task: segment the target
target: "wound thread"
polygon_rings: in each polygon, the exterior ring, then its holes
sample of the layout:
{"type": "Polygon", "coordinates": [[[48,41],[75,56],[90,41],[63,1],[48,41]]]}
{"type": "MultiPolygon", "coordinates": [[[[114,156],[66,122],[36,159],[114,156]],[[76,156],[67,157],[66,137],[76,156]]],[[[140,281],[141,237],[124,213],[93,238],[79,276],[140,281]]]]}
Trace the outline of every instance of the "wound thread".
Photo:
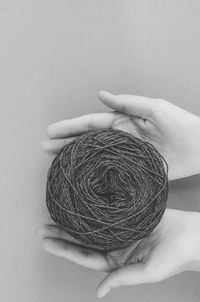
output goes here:
{"type": "Polygon", "coordinates": [[[99,130],[91,130],[78,137],[63,147],[54,159],[47,175],[46,196],[46,204],[49,212],[54,222],[65,230],[84,245],[100,250],[109,251],[125,247],[136,241],[148,236],[160,221],[166,208],[168,193],[168,166],[166,161],[160,153],[156,150],[154,146],[137,138],[121,130],[105,129],[99,130]]]}

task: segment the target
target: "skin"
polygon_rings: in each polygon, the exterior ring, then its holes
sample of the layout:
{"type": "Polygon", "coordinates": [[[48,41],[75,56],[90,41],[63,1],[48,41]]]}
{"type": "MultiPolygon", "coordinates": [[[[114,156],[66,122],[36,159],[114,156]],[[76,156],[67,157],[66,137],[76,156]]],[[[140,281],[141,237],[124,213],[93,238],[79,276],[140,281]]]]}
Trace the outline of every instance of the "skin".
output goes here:
{"type": "Polygon", "coordinates": [[[100,91],[98,95],[101,102],[112,110],[107,112],[89,114],[74,118],[57,122],[51,125],[47,129],[47,134],[50,138],[41,142],[41,146],[44,151],[52,154],[56,154],[62,146],[69,142],[79,135],[89,130],[111,128],[125,131],[143,140],[151,143],[162,154],[169,164],[169,179],[171,180],[185,177],[199,173],[200,169],[200,159],[199,155],[200,149],[200,117],[197,116],[163,99],[155,99],[131,95],[114,95],[104,91],[100,91]]]}
{"type": "MultiPolygon", "coordinates": [[[[149,236],[126,248],[105,253],[90,249],[83,245],[52,222],[51,217],[37,232],[42,241],[42,248],[47,251],[58,256],[63,257],[79,265],[95,270],[107,272],[106,276],[100,283],[97,289],[97,297],[103,297],[112,288],[128,285],[157,282],[188,270],[200,271],[200,213],[170,209],[166,209],[165,213],[161,221],[149,236]]],[[[169,179],[172,180],[198,174],[200,170],[200,118],[195,115],[164,100],[131,95],[114,95],[104,91],[99,91],[99,100],[112,110],[108,112],[90,114],[54,123],[48,127],[47,132],[49,139],[41,143],[42,150],[53,155],[57,154],[61,147],[68,143],[79,135],[89,130],[111,128],[125,131],[154,145],[167,161],[169,166],[169,179]]]]}

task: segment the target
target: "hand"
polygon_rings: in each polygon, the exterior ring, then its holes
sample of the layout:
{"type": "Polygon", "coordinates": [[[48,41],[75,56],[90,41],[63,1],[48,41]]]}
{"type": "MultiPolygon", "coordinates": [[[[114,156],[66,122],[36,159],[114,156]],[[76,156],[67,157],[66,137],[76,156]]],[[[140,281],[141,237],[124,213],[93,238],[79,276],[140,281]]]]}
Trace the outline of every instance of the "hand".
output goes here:
{"type": "Polygon", "coordinates": [[[60,228],[54,224],[48,223],[43,227],[38,230],[39,237],[42,238],[42,245],[43,249],[51,253],[65,258],[79,265],[92,269],[108,272],[107,276],[103,279],[98,287],[97,292],[98,297],[101,297],[108,293],[109,289],[122,286],[156,282],[163,280],[187,270],[200,271],[200,213],[183,211],[182,210],[166,209],[163,218],[149,236],[140,240],[127,248],[105,253],[90,249],[83,245],[60,228]]]}
{"type": "Polygon", "coordinates": [[[55,123],[49,126],[47,132],[50,139],[46,140],[41,143],[43,150],[50,153],[55,154],[59,151],[61,147],[68,143],[79,135],[89,130],[95,129],[110,128],[126,131],[134,136],[151,143],[163,156],[167,160],[169,167],[169,180],[181,178],[200,173],[200,117],[199,117],[164,100],[160,99],[153,99],[139,96],[129,95],[113,95],[104,91],[99,91],[99,97],[102,102],[113,110],[109,112],[89,114],[55,123]]]}

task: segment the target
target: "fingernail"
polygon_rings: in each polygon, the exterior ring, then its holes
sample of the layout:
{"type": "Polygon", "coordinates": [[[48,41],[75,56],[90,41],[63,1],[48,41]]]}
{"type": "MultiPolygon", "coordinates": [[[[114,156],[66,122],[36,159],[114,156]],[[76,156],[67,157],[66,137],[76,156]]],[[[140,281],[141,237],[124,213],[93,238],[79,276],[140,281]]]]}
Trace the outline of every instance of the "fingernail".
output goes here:
{"type": "Polygon", "coordinates": [[[101,292],[97,294],[98,298],[102,298],[103,297],[107,294],[109,293],[110,289],[111,288],[107,288],[105,289],[101,292]]]}

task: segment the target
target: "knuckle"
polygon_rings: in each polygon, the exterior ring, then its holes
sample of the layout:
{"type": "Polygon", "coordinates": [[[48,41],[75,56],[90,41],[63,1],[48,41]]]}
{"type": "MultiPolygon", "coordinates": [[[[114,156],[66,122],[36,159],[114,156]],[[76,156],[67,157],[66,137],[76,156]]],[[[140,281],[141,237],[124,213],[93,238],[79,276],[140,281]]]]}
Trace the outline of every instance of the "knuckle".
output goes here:
{"type": "Polygon", "coordinates": [[[161,98],[157,98],[155,99],[154,100],[155,106],[160,107],[161,107],[165,106],[166,102],[167,101],[161,98]]]}
{"type": "Polygon", "coordinates": [[[155,116],[161,113],[163,113],[163,109],[164,110],[167,103],[168,102],[163,99],[159,98],[156,98],[152,100],[152,105],[150,107],[150,114],[151,116],[155,116]]]}
{"type": "Polygon", "coordinates": [[[148,102],[150,102],[156,105],[157,104],[162,103],[163,99],[161,98],[154,97],[156,98],[149,97],[148,100],[148,102]]]}

